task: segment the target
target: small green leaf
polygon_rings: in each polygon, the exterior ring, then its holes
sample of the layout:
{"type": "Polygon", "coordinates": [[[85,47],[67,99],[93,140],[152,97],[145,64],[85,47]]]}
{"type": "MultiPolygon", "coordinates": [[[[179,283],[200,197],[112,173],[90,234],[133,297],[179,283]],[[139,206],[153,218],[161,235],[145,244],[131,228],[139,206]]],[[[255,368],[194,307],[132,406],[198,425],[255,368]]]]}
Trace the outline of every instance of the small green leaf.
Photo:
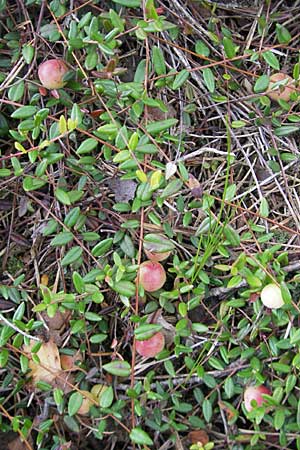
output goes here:
{"type": "Polygon", "coordinates": [[[59,121],[59,130],[60,134],[65,134],[67,131],[67,123],[65,117],[62,115],[61,114],[59,121]]]}
{"type": "Polygon", "coordinates": [[[14,111],[11,115],[12,118],[18,119],[22,119],[31,117],[37,112],[37,108],[36,106],[26,105],[27,106],[23,106],[14,111]]]}
{"type": "Polygon", "coordinates": [[[204,82],[210,93],[213,93],[215,90],[215,80],[213,72],[210,68],[206,68],[202,70],[204,82]]]}
{"type": "Polygon", "coordinates": [[[77,293],[81,294],[84,293],[85,288],[85,284],[82,277],[81,276],[78,272],[74,271],[72,275],[72,278],[74,286],[77,292],[77,293]]]}
{"type": "Polygon", "coordinates": [[[29,44],[25,45],[24,45],[22,49],[22,54],[26,63],[29,64],[30,64],[34,56],[35,50],[33,46],[29,44]]]}
{"type": "Polygon", "coordinates": [[[62,232],[60,233],[54,237],[50,244],[52,246],[61,246],[65,245],[70,242],[71,242],[74,237],[72,233],[70,232],[62,232]]]}
{"type": "Polygon", "coordinates": [[[73,208],[69,211],[64,220],[64,224],[68,227],[72,227],[76,225],[78,218],[79,220],[80,212],[80,208],[78,207],[74,207],[76,208],[73,208]]]}
{"type": "Polygon", "coordinates": [[[80,428],[76,420],[72,417],[68,415],[65,415],[63,418],[63,420],[66,426],[73,432],[77,434],[80,432],[80,428]]]}
{"type": "Polygon", "coordinates": [[[55,191],[55,196],[62,204],[67,205],[71,205],[71,202],[69,196],[67,192],[60,188],[57,188],[55,191]]]}
{"type": "Polygon", "coordinates": [[[166,66],[164,56],[162,51],[159,47],[155,46],[154,46],[152,50],[152,60],[154,71],[155,71],[157,75],[162,75],[166,74],[166,66]]]}
{"type": "Polygon", "coordinates": [[[224,37],[223,40],[223,44],[225,53],[228,58],[234,58],[236,55],[236,49],[234,44],[231,38],[228,37],[224,37]]]}
{"type": "MultiPolygon", "coordinates": [[[[285,390],[287,394],[291,392],[294,388],[297,382],[297,379],[296,375],[292,374],[290,374],[285,381],[285,390]]],[[[300,341],[300,337],[299,335],[299,339],[300,341]]]]}
{"type": "Polygon", "coordinates": [[[236,230],[233,229],[230,225],[226,225],[223,231],[226,238],[226,240],[228,240],[230,244],[234,246],[238,246],[240,243],[240,239],[239,235],[236,230]]]}
{"type": "Polygon", "coordinates": [[[113,2],[129,8],[140,7],[141,5],[141,0],[113,0],[113,2]]]}
{"type": "Polygon", "coordinates": [[[149,435],[139,427],[136,427],[131,430],[130,435],[129,435],[131,440],[135,443],[141,445],[153,445],[153,442],[149,435]]]}
{"type": "Polygon", "coordinates": [[[265,218],[269,216],[269,208],[268,203],[265,197],[264,196],[261,200],[260,209],[260,215],[265,218]]]}
{"type": "Polygon", "coordinates": [[[118,293],[121,295],[126,297],[129,298],[134,296],[136,291],[136,286],[132,282],[124,280],[121,280],[114,284],[113,289],[118,293]]]}
{"type": "Polygon", "coordinates": [[[263,53],[262,54],[263,58],[269,66],[277,70],[279,70],[280,69],[280,65],[278,60],[276,56],[273,52],[269,50],[263,53]]]}
{"type": "Polygon", "coordinates": [[[212,407],[211,402],[207,399],[206,399],[203,401],[202,408],[204,419],[205,419],[207,423],[209,423],[212,417],[212,407]]]}
{"type": "Polygon", "coordinates": [[[173,195],[179,191],[182,187],[183,184],[181,180],[180,179],[177,179],[173,180],[165,187],[163,191],[160,195],[160,197],[164,199],[169,197],[173,195]]]}
{"type": "Polygon", "coordinates": [[[79,392],[75,392],[73,393],[72,393],[69,399],[68,406],[68,413],[71,417],[75,415],[81,406],[83,401],[83,397],[79,392]]]}
{"type": "Polygon", "coordinates": [[[98,233],[94,232],[85,232],[81,234],[83,239],[84,240],[88,242],[96,241],[100,239],[100,235],[98,233]]]}
{"type": "Polygon", "coordinates": [[[157,233],[151,233],[144,236],[144,241],[143,245],[144,249],[150,252],[159,253],[163,253],[168,252],[174,250],[175,246],[167,237],[161,234],[157,233]]]}
{"type": "Polygon", "coordinates": [[[88,138],[82,142],[76,151],[76,153],[80,155],[82,154],[89,153],[97,147],[98,143],[98,142],[96,139],[92,138],[88,138]]]}
{"type": "Polygon", "coordinates": [[[167,119],[160,121],[152,122],[147,125],[146,128],[147,132],[150,134],[157,134],[170,128],[171,127],[176,125],[178,121],[178,120],[174,118],[169,118],[171,119],[167,119]]]}
{"type": "Polygon", "coordinates": [[[205,43],[199,40],[197,40],[195,46],[195,51],[200,55],[202,55],[208,57],[210,55],[210,51],[209,47],[207,47],[205,43]]]}
{"type": "Polygon", "coordinates": [[[281,291],[282,297],[284,301],[285,304],[287,304],[291,303],[292,297],[289,289],[287,284],[283,281],[280,284],[281,291]]]}
{"type": "Polygon", "coordinates": [[[232,277],[229,281],[227,285],[228,288],[233,288],[239,286],[242,281],[242,277],[240,275],[236,275],[232,277]]]}
{"type": "Polygon", "coordinates": [[[259,93],[263,92],[267,90],[270,82],[270,80],[269,76],[265,75],[261,75],[256,81],[254,87],[254,91],[255,93],[259,93]]]}
{"type": "Polygon", "coordinates": [[[274,134],[279,137],[284,136],[297,132],[299,129],[299,127],[290,125],[284,125],[280,127],[279,127],[274,130],[274,134]]]}
{"type": "Polygon", "coordinates": [[[11,170],[9,169],[4,168],[0,168],[0,177],[6,177],[11,175],[11,170]]]}
{"type": "Polygon", "coordinates": [[[146,71],[146,63],[147,63],[146,59],[142,59],[139,63],[136,69],[134,77],[134,82],[139,83],[143,83],[145,79],[146,71]]]}
{"type": "MultiPolygon", "coordinates": [[[[9,354],[8,350],[5,348],[1,350],[0,355],[0,368],[4,368],[8,362],[9,354]]],[[[26,369],[25,372],[22,369],[23,374],[24,373],[26,373],[26,369]]],[[[21,356],[23,356],[22,354],[21,356]]]]}
{"type": "Polygon", "coordinates": [[[237,121],[232,121],[231,124],[232,128],[236,129],[244,127],[246,124],[246,122],[241,120],[235,120],[237,121]]]}
{"type": "Polygon", "coordinates": [[[113,243],[113,238],[108,238],[98,243],[92,250],[92,255],[96,257],[98,257],[104,255],[111,247],[113,243]]]}
{"type": "Polygon", "coordinates": [[[62,266],[66,266],[71,264],[77,261],[81,256],[83,251],[81,247],[77,246],[74,247],[70,249],[62,260],[61,263],[62,266]]]}
{"type": "Polygon", "coordinates": [[[231,184],[233,185],[229,185],[226,190],[225,200],[230,202],[234,197],[236,193],[236,188],[237,190],[236,184],[231,184]]]}
{"type": "Polygon", "coordinates": [[[111,123],[107,123],[107,124],[100,126],[96,131],[104,136],[106,135],[111,136],[116,136],[118,132],[118,128],[117,124],[111,123]]]}
{"type": "Polygon", "coordinates": [[[31,191],[36,190],[42,187],[46,184],[47,181],[45,180],[37,179],[30,177],[25,177],[23,181],[23,189],[26,191],[31,191]]]}
{"type": "Polygon", "coordinates": [[[285,420],[285,410],[283,409],[278,409],[275,411],[274,422],[274,427],[277,431],[281,429],[284,424],[285,420]]]}
{"type": "Polygon", "coordinates": [[[290,344],[293,345],[297,344],[298,342],[299,344],[300,338],[300,329],[294,330],[296,329],[292,329],[290,340],[290,344]]]}
{"type": "Polygon", "coordinates": [[[278,41],[281,44],[287,44],[289,43],[291,39],[291,35],[287,28],[277,23],[276,26],[276,33],[278,41]]]}
{"type": "Polygon", "coordinates": [[[99,322],[103,319],[102,318],[99,314],[89,311],[88,310],[85,314],[85,318],[89,321],[95,322],[99,322]]]}
{"type": "Polygon", "coordinates": [[[110,386],[106,389],[105,389],[103,393],[101,393],[99,400],[100,407],[105,408],[109,408],[112,404],[114,397],[114,392],[112,386],[110,386]]]}
{"type": "Polygon", "coordinates": [[[149,339],[156,333],[162,329],[162,326],[158,324],[144,324],[135,329],[134,333],[136,337],[136,339],[141,341],[149,339]]]}
{"type": "Polygon", "coordinates": [[[174,80],[172,87],[173,90],[177,90],[178,89],[186,82],[189,77],[189,71],[188,71],[185,69],[182,70],[182,71],[177,74],[174,80]]]}
{"type": "Polygon", "coordinates": [[[131,372],[131,368],[130,364],[126,361],[120,360],[116,360],[106,364],[103,367],[104,370],[113,375],[124,377],[128,377],[129,376],[131,372]]]}
{"type": "Polygon", "coordinates": [[[16,102],[20,100],[23,97],[25,89],[25,85],[24,81],[20,81],[19,83],[15,85],[10,87],[8,91],[8,96],[9,100],[16,102]]]}

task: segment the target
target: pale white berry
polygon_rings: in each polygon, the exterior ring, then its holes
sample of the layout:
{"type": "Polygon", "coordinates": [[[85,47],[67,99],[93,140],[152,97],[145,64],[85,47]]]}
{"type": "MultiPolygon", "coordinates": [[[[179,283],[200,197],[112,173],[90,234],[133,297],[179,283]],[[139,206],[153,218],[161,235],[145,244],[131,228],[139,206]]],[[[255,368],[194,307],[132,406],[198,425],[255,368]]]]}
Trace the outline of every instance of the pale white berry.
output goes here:
{"type": "Polygon", "coordinates": [[[284,304],[280,287],[273,283],[266,285],[261,292],[261,300],[264,305],[265,306],[272,309],[276,309],[281,308],[284,304]]]}

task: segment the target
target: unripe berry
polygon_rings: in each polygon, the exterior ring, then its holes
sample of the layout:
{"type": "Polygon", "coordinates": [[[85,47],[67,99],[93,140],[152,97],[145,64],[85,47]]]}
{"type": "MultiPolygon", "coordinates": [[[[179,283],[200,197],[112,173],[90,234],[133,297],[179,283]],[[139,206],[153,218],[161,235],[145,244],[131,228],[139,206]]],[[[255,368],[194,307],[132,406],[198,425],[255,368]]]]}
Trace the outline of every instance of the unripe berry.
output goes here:
{"type": "Polygon", "coordinates": [[[38,73],[39,78],[43,86],[48,89],[53,90],[62,88],[66,84],[63,80],[64,75],[68,72],[68,68],[64,61],[60,59],[52,59],[46,61],[39,66],[38,73]]]}
{"type": "Polygon", "coordinates": [[[261,292],[261,300],[264,305],[265,306],[272,309],[276,309],[281,308],[284,304],[284,300],[283,300],[280,287],[273,283],[266,285],[261,292]]]}
{"type": "Polygon", "coordinates": [[[261,394],[264,394],[271,395],[271,393],[270,389],[263,385],[256,387],[255,386],[251,386],[247,387],[244,393],[244,402],[245,408],[249,413],[253,408],[252,404],[252,400],[256,402],[257,406],[261,406],[265,401],[261,394]]]}
{"type": "Polygon", "coordinates": [[[163,267],[160,263],[153,261],[144,261],[140,266],[138,272],[138,277],[140,285],[144,288],[145,291],[152,292],[156,291],[161,288],[164,284],[166,280],[166,273],[163,267]]]}
{"type": "Polygon", "coordinates": [[[271,98],[271,99],[276,101],[281,100],[288,101],[290,100],[290,96],[295,90],[294,80],[288,75],[284,73],[280,72],[272,75],[271,74],[269,88],[267,88],[271,91],[266,94],[271,98]],[[278,82],[286,79],[286,83],[281,86],[279,86],[273,90],[273,85],[278,82]]]}
{"type": "Polygon", "coordinates": [[[154,357],[163,350],[165,344],[165,340],[164,335],[160,332],[158,332],[155,334],[150,338],[146,340],[140,341],[136,340],[136,350],[141,356],[146,357],[154,357]]]}

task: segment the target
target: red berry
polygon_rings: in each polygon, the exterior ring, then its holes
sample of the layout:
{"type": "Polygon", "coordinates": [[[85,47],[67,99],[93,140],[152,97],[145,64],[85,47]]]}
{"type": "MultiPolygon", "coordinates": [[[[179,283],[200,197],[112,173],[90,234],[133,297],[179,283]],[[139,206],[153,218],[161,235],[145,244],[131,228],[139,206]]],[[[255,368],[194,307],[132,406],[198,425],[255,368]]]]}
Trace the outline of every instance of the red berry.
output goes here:
{"type": "Polygon", "coordinates": [[[161,288],[164,284],[166,280],[166,275],[165,271],[163,267],[160,263],[153,261],[145,261],[140,265],[138,273],[139,282],[145,291],[152,292],[156,291],[161,288]]]}
{"type": "Polygon", "coordinates": [[[245,409],[249,412],[253,409],[252,402],[252,401],[256,401],[257,406],[261,406],[265,401],[262,396],[262,394],[272,395],[270,389],[263,385],[255,387],[256,386],[250,386],[245,390],[244,395],[244,401],[245,409]]]}
{"type": "Polygon", "coordinates": [[[66,84],[63,80],[64,75],[68,72],[68,68],[64,61],[59,59],[52,59],[46,61],[39,66],[38,73],[39,78],[43,86],[48,89],[53,90],[61,88],[66,84]]]}
{"type": "Polygon", "coordinates": [[[163,350],[165,344],[165,340],[164,335],[160,332],[158,332],[155,334],[150,338],[146,340],[140,341],[136,341],[136,350],[141,356],[148,357],[154,357],[163,350]]]}

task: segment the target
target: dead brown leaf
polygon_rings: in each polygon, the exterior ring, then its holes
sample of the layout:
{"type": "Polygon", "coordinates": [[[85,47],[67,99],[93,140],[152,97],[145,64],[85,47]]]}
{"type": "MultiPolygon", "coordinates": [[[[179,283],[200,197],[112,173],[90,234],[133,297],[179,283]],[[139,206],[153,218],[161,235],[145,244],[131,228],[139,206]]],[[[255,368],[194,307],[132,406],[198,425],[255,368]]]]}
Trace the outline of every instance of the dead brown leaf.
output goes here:
{"type": "Polygon", "coordinates": [[[108,180],[107,183],[114,193],[116,202],[127,202],[133,199],[134,199],[137,186],[136,182],[132,180],[121,180],[117,178],[113,178],[113,179],[108,180]]]}
{"type": "Polygon", "coordinates": [[[43,381],[53,385],[57,376],[62,372],[60,357],[57,345],[52,341],[42,344],[40,349],[36,354],[40,360],[39,364],[32,360],[32,355],[31,348],[37,343],[33,342],[28,346],[23,347],[24,352],[28,355],[29,359],[29,367],[31,371],[32,380],[34,385],[40,381],[43,381]]]}
{"type": "MultiPolygon", "coordinates": [[[[24,450],[28,448],[19,436],[7,444],[7,448],[6,446],[5,449],[10,450],[24,450]]],[[[31,438],[30,438],[28,438],[30,445],[32,440],[31,438]]],[[[1,444],[0,445],[0,449],[2,449],[1,444]]],[[[4,447],[3,448],[4,450],[4,447]]]]}
{"type": "Polygon", "coordinates": [[[220,408],[226,413],[227,419],[229,422],[234,419],[235,415],[233,410],[232,410],[225,404],[221,401],[218,402],[220,408]]]}
{"type": "Polygon", "coordinates": [[[157,107],[147,106],[147,109],[148,119],[152,121],[157,121],[164,120],[170,118],[176,117],[176,111],[172,105],[168,104],[167,106],[168,110],[169,111],[165,112],[158,108],[157,107]]]}
{"type": "Polygon", "coordinates": [[[200,443],[202,446],[206,445],[209,441],[209,437],[207,433],[203,430],[196,430],[188,433],[188,438],[191,443],[194,444],[200,443]]]}
{"type": "Polygon", "coordinates": [[[63,313],[58,310],[53,317],[49,317],[47,313],[44,310],[41,314],[43,318],[48,326],[50,330],[60,330],[66,322],[69,315],[69,313],[67,312],[63,313]]]}
{"type": "Polygon", "coordinates": [[[191,174],[189,174],[188,186],[191,191],[191,194],[195,197],[201,197],[203,192],[203,190],[199,181],[191,174]]]}

